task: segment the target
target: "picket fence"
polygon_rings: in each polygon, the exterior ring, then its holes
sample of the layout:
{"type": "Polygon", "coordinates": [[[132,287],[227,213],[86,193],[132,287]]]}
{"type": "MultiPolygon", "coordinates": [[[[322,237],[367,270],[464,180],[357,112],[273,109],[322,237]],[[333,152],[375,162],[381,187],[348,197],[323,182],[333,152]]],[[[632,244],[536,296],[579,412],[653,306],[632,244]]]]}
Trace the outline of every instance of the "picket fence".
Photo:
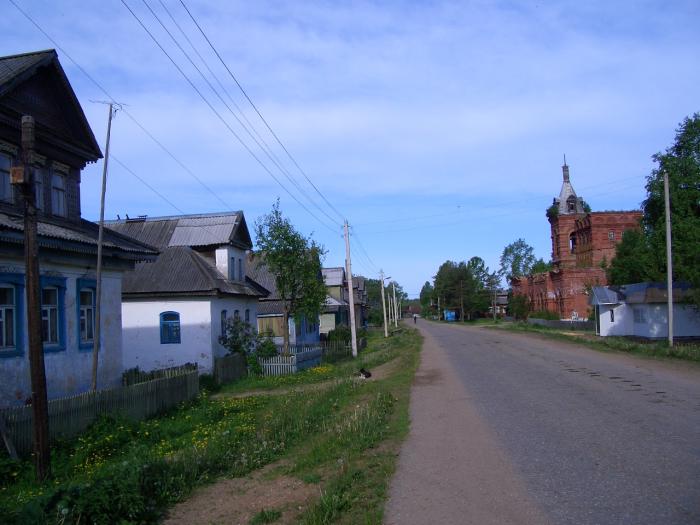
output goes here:
{"type": "MultiPolygon", "coordinates": [[[[118,415],[134,420],[142,420],[196,397],[199,391],[199,375],[196,369],[179,374],[119,388],[84,393],[74,396],[51,400],[48,404],[49,420],[49,436],[51,441],[75,437],[86,429],[101,415],[118,415]]],[[[18,454],[24,456],[31,454],[33,430],[31,406],[0,408],[0,418],[4,419],[9,436],[18,454]]]]}
{"type": "Polygon", "coordinates": [[[269,376],[272,375],[283,375],[292,374],[305,369],[317,366],[321,363],[322,350],[318,344],[315,348],[311,348],[305,351],[300,351],[293,354],[280,355],[269,358],[260,358],[259,362],[263,370],[263,375],[269,376]]]}

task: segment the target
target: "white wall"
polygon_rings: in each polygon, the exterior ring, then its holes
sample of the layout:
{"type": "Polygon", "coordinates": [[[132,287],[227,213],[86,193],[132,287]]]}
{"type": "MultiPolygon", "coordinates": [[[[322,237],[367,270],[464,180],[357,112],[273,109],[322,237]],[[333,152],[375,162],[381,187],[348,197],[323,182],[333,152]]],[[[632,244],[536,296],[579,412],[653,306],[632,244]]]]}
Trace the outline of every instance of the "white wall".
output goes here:
{"type": "Polygon", "coordinates": [[[319,330],[321,334],[327,334],[331,330],[335,329],[335,325],[336,313],[324,313],[320,315],[320,326],[319,330]]]}
{"type": "MultiPolygon", "coordinates": [[[[86,272],[84,268],[53,264],[40,264],[40,275],[65,278],[65,292],[63,304],[64,320],[62,327],[65,339],[65,349],[53,352],[48,350],[44,355],[48,395],[49,399],[77,394],[89,390],[91,386],[92,362],[92,349],[79,349],[79,326],[77,301],[77,279],[95,280],[94,271],[86,272]]],[[[121,294],[122,272],[103,271],[101,311],[102,322],[101,343],[98,365],[98,388],[108,388],[117,386],[121,383],[122,365],[121,294]]],[[[31,396],[31,387],[28,354],[28,334],[26,308],[26,288],[24,292],[22,319],[23,346],[21,355],[12,357],[0,355],[0,406],[22,403],[31,396]]],[[[25,274],[24,266],[20,261],[0,261],[0,272],[25,274]]]]}
{"type": "MultiPolygon", "coordinates": [[[[136,366],[145,371],[182,365],[186,363],[198,363],[201,373],[210,373],[213,365],[212,345],[211,306],[211,298],[189,298],[185,300],[170,299],[154,300],[125,300],[122,304],[123,344],[123,365],[125,370],[136,366]],[[180,316],[181,342],[177,344],[160,344],[160,313],[168,311],[178,312],[180,316]]],[[[214,327],[219,326],[217,317],[214,327]]]]}
{"type": "MultiPolygon", "coordinates": [[[[668,338],[668,324],[667,307],[665,303],[654,303],[652,304],[636,304],[632,305],[622,304],[614,307],[615,321],[611,324],[609,315],[610,305],[600,305],[600,336],[621,336],[630,335],[647,338],[658,339],[668,338]],[[634,308],[644,311],[645,323],[634,322],[634,308]]],[[[700,337],[700,311],[692,306],[683,304],[674,304],[674,337],[700,337]]]]}
{"type": "Polygon", "coordinates": [[[240,282],[245,280],[245,275],[246,255],[246,251],[232,246],[221,246],[215,250],[215,262],[217,270],[226,278],[231,280],[240,282]],[[235,270],[233,274],[229,274],[229,267],[231,263],[231,258],[235,258],[235,270]],[[239,274],[239,265],[243,264],[243,272],[239,274]],[[238,279],[241,274],[243,279],[238,279]]]}

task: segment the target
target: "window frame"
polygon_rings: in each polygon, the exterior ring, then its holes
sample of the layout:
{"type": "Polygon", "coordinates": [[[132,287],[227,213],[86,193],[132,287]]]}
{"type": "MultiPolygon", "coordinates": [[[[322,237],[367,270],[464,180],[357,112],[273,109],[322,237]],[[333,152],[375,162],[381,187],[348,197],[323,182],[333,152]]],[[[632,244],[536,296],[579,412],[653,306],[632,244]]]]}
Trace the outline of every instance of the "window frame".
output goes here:
{"type": "Polygon", "coordinates": [[[242,282],[244,281],[243,272],[243,263],[242,258],[239,258],[238,261],[238,280],[242,282]]]}
{"type": "MultiPolygon", "coordinates": [[[[56,321],[57,341],[53,343],[44,343],[42,337],[42,344],[45,353],[52,353],[66,350],[66,329],[65,302],[66,278],[49,276],[40,276],[40,294],[45,289],[53,288],[57,290],[56,321]]],[[[43,302],[41,305],[41,316],[42,330],[43,332],[44,307],[43,302]]]]}
{"type": "Polygon", "coordinates": [[[181,320],[179,312],[171,311],[164,311],[159,314],[159,322],[160,344],[181,344],[182,340],[181,329],[181,320]],[[173,315],[177,316],[177,320],[164,320],[165,315],[173,315]],[[165,338],[164,327],[168,326],[169,332],[165,338]],[[171,332],[175,326],[176,328],[177,341],[174,336],[176,332],[171,332]]]}
{"type": "Polygon", "coordinates": [[[0,285],[14,289],[14,345],[2,348],[0,348],[0,358],[10,358],[24,355],[24,300],[25,278],[24,274],[0,272],[0,285]]]}
{"type": "Polygon", "coordinates": [[[60,217],[67,217],[67,175],[59,172],[53,172],[51,175],[51,214],[60,217]],[[55,182],[58,180],[62,180],[62,187],[58,187],[55,182]],[[62,207],[61,214],[56,208],[62,207]],[[60,196],[60,201],[58,200],[57,196],[60,196]],[[60,202],[59,206],[55,205],[60,202]]]}
{"type": "Polygon", "coordinates": [[[227,309],[223,309],[220,314],[221,330],[221,336],[225,337],[226,335],[227,314],[227,309]]]}
{"type": "Polygon", "coordinates": [[[6,171],[2,166],[0,161],[0,190],[2,190],[2,194],[0,194],[0,202],[9,203],[14,203],[14,191],[11,182],[11,175],[10,175],[13,164],[14,157],[8,153],[0,150],[0,158],[5,157],[8,161],[8,167],[6,171]],[[8,192],[7,197],[3,197],[6,189],[8,192]]]}
{"type": "Polygon", "coordinates": [[[244,318],[244,319],[246,323],[250,323],[250,309],[245,309],[244,318]]]}
{"type": "Polygon", "coordinates": [[[92,279],[81,279],[76,279],[76,317],[78,349],[81,351],[92,351],[94,347],[94,339],[96,324],[96,320],[95,316],[96,310],[96,280],[92,279]],[[82,290],[90,290],[92,293],[93,303],[92,301],[93,339],[89,340],[83,341],[81,331],[81,315],[83,307],[81,303],[80,296],[82,290]]]}

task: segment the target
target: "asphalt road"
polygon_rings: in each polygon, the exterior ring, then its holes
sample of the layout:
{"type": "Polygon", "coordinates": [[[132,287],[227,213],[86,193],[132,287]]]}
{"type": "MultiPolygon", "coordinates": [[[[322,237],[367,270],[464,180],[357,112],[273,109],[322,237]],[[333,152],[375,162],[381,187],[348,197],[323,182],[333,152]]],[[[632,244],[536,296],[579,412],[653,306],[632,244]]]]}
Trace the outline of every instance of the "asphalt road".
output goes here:
{"type": "Polygon", "coordinates": [[[426,337],[420,366],[411,394],[411,431],[401,451],[385,512],[386,524],[540,524],[700,524],[700,366],[694,363],[672,362],[620,354],[610,354],[533,335],[419,321],[418,326],[426,337]]]}

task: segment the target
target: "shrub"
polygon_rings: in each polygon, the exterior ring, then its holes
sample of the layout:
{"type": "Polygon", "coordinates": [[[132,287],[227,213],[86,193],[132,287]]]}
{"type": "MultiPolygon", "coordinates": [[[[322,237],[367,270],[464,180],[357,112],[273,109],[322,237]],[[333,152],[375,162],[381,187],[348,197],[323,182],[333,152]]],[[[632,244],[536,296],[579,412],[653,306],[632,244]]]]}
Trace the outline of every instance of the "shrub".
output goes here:
{"type": "Polygon", "coordinates": [[[536,311],[529,314],[530,319],[531,318],[549,320],[559,320],[560,318],[559,314],[546,310],[539,310],[541,311],[536,311]]]}
{"type": "Polygon", "coordinates": [[[333,342],[337,341],[341,341],[347,344],[351,339],[351,332],[349,327],[345,326],[338,326],[338,327],[328,332],[328,340],[333,342]]]}

